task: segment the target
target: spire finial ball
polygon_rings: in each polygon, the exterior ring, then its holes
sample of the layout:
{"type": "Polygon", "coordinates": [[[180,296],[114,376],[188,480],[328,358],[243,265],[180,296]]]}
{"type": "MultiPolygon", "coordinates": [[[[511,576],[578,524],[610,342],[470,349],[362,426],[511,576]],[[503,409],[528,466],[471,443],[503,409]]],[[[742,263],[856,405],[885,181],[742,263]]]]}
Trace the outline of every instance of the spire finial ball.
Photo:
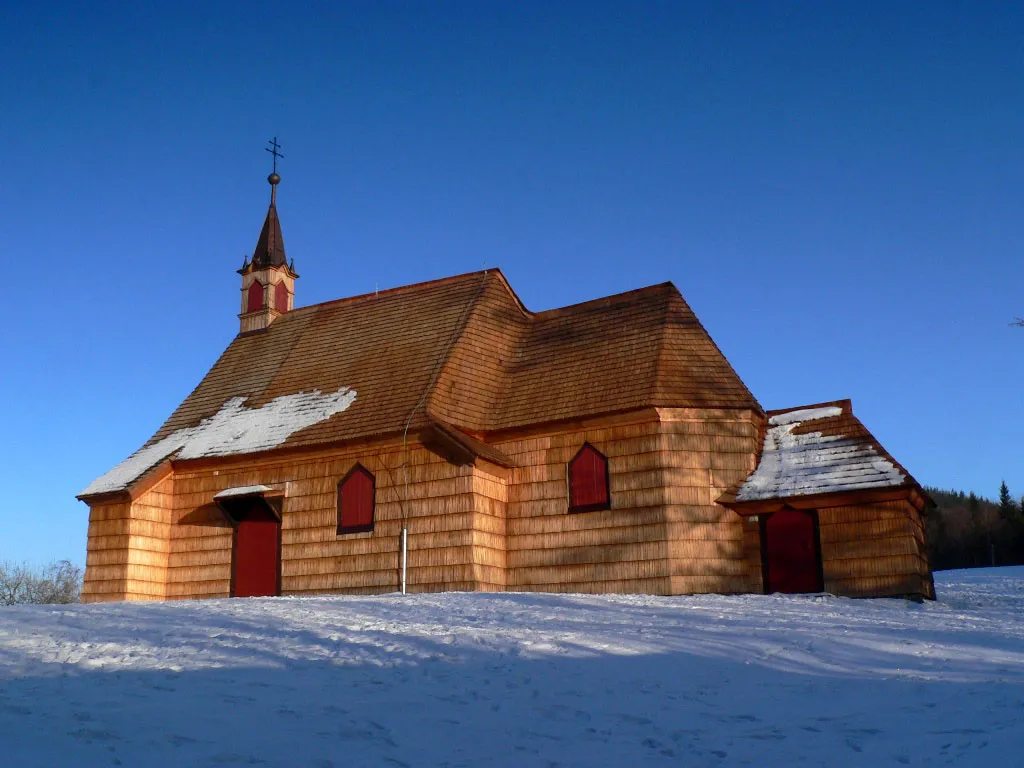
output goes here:
{"type": "Polygon", "coordinates": [[[280,176],[275,172],[270,174],[267,178],[268,182],[272,185],[277,185],[280,181],[280,176]]]}

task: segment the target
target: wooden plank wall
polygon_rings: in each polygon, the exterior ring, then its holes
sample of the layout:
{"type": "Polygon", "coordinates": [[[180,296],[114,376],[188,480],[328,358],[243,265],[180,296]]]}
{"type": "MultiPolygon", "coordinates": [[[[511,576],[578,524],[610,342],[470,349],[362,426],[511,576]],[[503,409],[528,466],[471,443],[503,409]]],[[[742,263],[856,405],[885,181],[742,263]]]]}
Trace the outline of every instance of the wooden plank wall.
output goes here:
{"type": "Polygon", "coordinates": [[[507,519],[507,589],[517,591],[571,592],[626,592],[668,594],[670,587],[663,503],[662,470],[659,453],[659,423],[655,421],[570,431],[498,443],[498,447],[517,463],[508,486],[507,519]],[[608,457],[612,510],[568,514],[567,464],[586,440],[608,457]]]}
{"type": "Polygon", "coordinates": [[[473,577],[476,589],[484,591],[504,591],[507,586],[507,556],[506,515],[508,495],[508,484],[506,479],[480,467],[473,467],[471,478],[473,513],[472,548],[473,556],[473,577]]]}
{"type": "MultiPolygon", "coordinates": [[[[409,450],[409,591],[500,590],[649,593],[740,592],[758,588],[747,576],[741,520],[713,502],[722,490],[750,469],[755,426],[750,412],[688,411],[644,411],[644,421],[570,430],[502,442],[498,446],[520,466],[508,471],[488,465],[458,467],[417,445],[409,450]],[[586,440],[609,457],[612,510],[568,514],[566,464],[586,440]]],[[[214,494],[229,487],[262,484],[285,491],[282,531],[282,593],[292,594],[389,592],[398,589],[403,487],[400,446],[376,444],[338,451],[176,468],[165,560],[166,585],[160,593],[157,571],[138,572],[138,593],[153,597],[224,597],[230,594],[232,529],[213,503],[214,494]],[[336,484],[358,460],[377,476],[375,531],[336,537],[336,484]]],[[[136,503],[140,516],[155,524],[155,508],[170,509],[160,485],[136,503]]],[[[159,553],[159,544],[137,539],[147,553],[159,553]]],[[[155,569],[152,554],[144,566],[155,569]]]]}
{"type": "Polygon", "coordinates": [[[715,502],[726,490],[741,483],[754,470],[762,417],[750,410],[692,409],[658,409],[662,423],[661,452],[665,470],[666,504],[672,594],[715,593],[744,593],[761,590],[759,543],[752,552],[740,516],[715,502]]]}
{"type": "Polygon", "coordinates": [[[747,568],[746,575],[750,593],[763,594],[765,587],[762,567],[761,538],[760,522],[749,517],[743,519],[743,542],[744,558],[747,568]]]}
{"type": "MultiPolygon", "coordinates": [[[[503,441],[497,445],[519,465],[508,471],[479,461],[479,466],[455,466],[417,444],[408,450],[409,591],[482,590],[655,593],[660,594],[761,592],[760,543],[756,522],[748,524],[713,500],[752,471],[760,424],[754,412],[699,409],[660,409],[643,413],[644,421],[578,428],[503,441]],[[612,510],[568,514],[567,463],[586,441],[608,456],[612,510]]],[[[398,590],[404,485],[401,447],[393,442],[334,451],[180,468],[132,502],[99,504],[91,508],[84,601],[229,596],[233,530],[213,503],[214,494],[229,487],[262,484],[285,491],[282,531],[282,590],[284,594],[377,593],[398,590]],[[357,461],[376,475],[375,531],[336,536],[336,484],[357,461]]],[[[908,501],[895,501],[818,511],[826,591],[849,596],[933,595],[921,516],[908,501]]]]}
{"type": "Polygon", "coordinates": [[[97,503],[90,508],[87,544],[86,567],[81,598],[83,603],[125,600],[128,592],[127,566],[130,549],[130,501],[110,503],[97,503]]]}
{"type": "Polygon", "coordinates": [[[663,508],[662,471],[657,451],[659,422],[650,422],[571,431],[501,443],[499,447],[519,465],[510,482],[507,507],[508,589],[520,591],[579,592],[644,592],[667,593],[669,589],[663,508]],[[575,514],[568,514],[567,464],[585,442],[590,442],[608,458],[612,509],[575,514]]]}
{"type": "Polygon", "coordinates": [[[934,597],[922,517],[909,501],[901,500],[822,509],[818,511],[825,591],[851,597],[907,596],[934,597]]]}
{"type": "Polygon", "coordinates": [[[166,598],[167,574],[171,536],[170,529],[174,490],[174,477],[169,475],[132,502],[131,509],[131,532],[129,563],[129,599],[142,599],[153,600],[166,598]]]}
{"type": "Polygon", "coordinates": [[[167,571],[170,536],[170,521],[174,479],[169,475],[133,501],[91,507],[88,535],[86,570],[82,596],[83,603],[113,600],[157,600],[166,598],[167,571]]]}
{"type": "MultiPolygon", "coordinates": [[[[371,594],[398,590],[404,480],[400,445],[361,448],[257,462],[222,464],[217,468],[178,472],[169,558],[167,596],[172,598],[225,597],[230,593],[232,530],[211,501],[216,493],[230,487],[261,484],[285,491],[282,520],[282,594],[348,593],[371,594]],[[336,536],[336,484],[358,461],[376,476],[375,529],[370,532],[336,536]]],[[[408,454],[408,590],[413,591],[500,589],[504,587],[504,480],[476,467],[456,466],[415,444],[408,454]]]]}
{"type": "Polygon", "coordinates": [[[507,512],[507,589],[520,591],[653,593],[744,592],[760,587],[751,580],[752,569],[746,558],[742,522],[736,514],[713,502],[728,486],[741,480],[753,469],[759,417],[751,411],[696,409],[659,409],[655,417],[636,423],[575,430],[497,443],[519,465],[509,482],[507,512]],[[568,514],[567,463],[586,441],[608,456],[611,491],[611,510],[568,514]]]}

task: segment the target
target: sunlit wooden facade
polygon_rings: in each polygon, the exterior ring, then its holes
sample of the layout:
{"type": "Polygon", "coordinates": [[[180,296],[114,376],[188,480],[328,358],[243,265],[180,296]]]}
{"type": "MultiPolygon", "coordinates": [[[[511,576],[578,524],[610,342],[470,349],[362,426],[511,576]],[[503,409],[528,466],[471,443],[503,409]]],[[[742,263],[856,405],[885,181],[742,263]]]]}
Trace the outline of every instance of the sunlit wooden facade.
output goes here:
{"type": "Polygon", "coordinates": [[[179,447],[117,485],[112,481],[80,496],[91,507],[84,601],[229,597],[271,582],[270,595],[396,592],[402,580],[402,529],[407,531],[406,581],[409,592],[453,590],[651,593],[760,593],[777,584],[811,584],[807,579],[783,582],[769,570],[765,545],[766,525],[781,509],[797,509],[793,525],[812,525],[818,576],[813,588],[852,596],[933,596],[921,520],[930,501],[910,475],[886,487],[747,500],[736,498],[762,458],[770,420],[671,283],[548,312],[528,312],[497,269],[294,309],[294,264],[287,263],[273,205],[255,255],[243,268],[241,331],[206,377],[145,446],[184,445],[190,431],[213,423],[231,398],[243,398],[250,414],[297,394],[352,391],[345,409],[301,427],[270,448],[203,456],[179,447]],[[249,556],[246,542],[257,523],[277,526],[258,544],[264,554],[249,556]],[[255,281],[268,286],[261,304],[252,307],[255,281]],[[276,563],[265,562],[276,542],[276,563]]]}

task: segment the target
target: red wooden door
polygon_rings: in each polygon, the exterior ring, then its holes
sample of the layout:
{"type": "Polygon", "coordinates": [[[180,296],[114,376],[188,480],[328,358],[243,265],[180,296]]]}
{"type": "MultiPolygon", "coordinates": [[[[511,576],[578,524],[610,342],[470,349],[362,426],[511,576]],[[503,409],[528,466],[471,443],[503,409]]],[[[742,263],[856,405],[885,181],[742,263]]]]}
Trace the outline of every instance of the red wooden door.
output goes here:
{"type": "Polygon", "coordinates": [[[764,525],[767,586],[766,592],[801,593],[822,591],[819,548],[813,512],[785,508],[770,515],[764,525]]]}
{"type": "Polygon", "coordinates": [[[280,545],[280,522],[261,506],[252,509],[246,517],[237,524],[235,535],[234,560],[234,584],[233,597],[275,596],[279,593],[278,584],[280,545]]]}

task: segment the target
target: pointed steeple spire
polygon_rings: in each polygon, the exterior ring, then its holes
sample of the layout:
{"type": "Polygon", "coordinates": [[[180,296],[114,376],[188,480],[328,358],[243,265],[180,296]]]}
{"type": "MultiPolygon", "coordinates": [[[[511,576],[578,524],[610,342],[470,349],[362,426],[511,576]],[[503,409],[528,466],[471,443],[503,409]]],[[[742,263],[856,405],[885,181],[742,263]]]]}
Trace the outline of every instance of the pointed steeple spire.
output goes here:
{"type": "Polygon", "coordinates": [[[273,155],[273,163],[272,172],[268,177],[268,182],[271,186],[271,199],[267,215],[251,262],[258,268],[265,268],[271,266],[286,266],[288,262],[285,255],[284,244],[276,208],[276,189],[281,180],[276,170],[276,163],[278,158],[284,156],[279,152],[280,146],[275,136],[265,150],[273,155]]]}
{"type": "MultiPolygon", "coordinates": [[[[275,197],[272,193],[271,202],[255,249],[252,258],[252,264],[258,269],[274,266],[287,266],[288,262],[285,253],[284,243],[279,219],[277,214],[275,197]]],[[[271,174],[270,179],[275,179],[270,182],[274,191],[279,180],[278,174],[271,174]]]]}
{"type": "Polygon", "coordinates": [[[270,142],[272,149],[267,149],[274,157],[273,172],[266,178],[271,186],[270,204],[251,260],[246,259],[238,272],[242,275],[241,329],[243,333],[266,329],[275,319],[293,309],[294,291],[294,282],[298,275],[294,269],[294,262],[287,259],[276,206],[276,189],[281,180],[276,170],[276,158],[284,156],[278,151],[280,147],[276,137],[270,142]]]}

